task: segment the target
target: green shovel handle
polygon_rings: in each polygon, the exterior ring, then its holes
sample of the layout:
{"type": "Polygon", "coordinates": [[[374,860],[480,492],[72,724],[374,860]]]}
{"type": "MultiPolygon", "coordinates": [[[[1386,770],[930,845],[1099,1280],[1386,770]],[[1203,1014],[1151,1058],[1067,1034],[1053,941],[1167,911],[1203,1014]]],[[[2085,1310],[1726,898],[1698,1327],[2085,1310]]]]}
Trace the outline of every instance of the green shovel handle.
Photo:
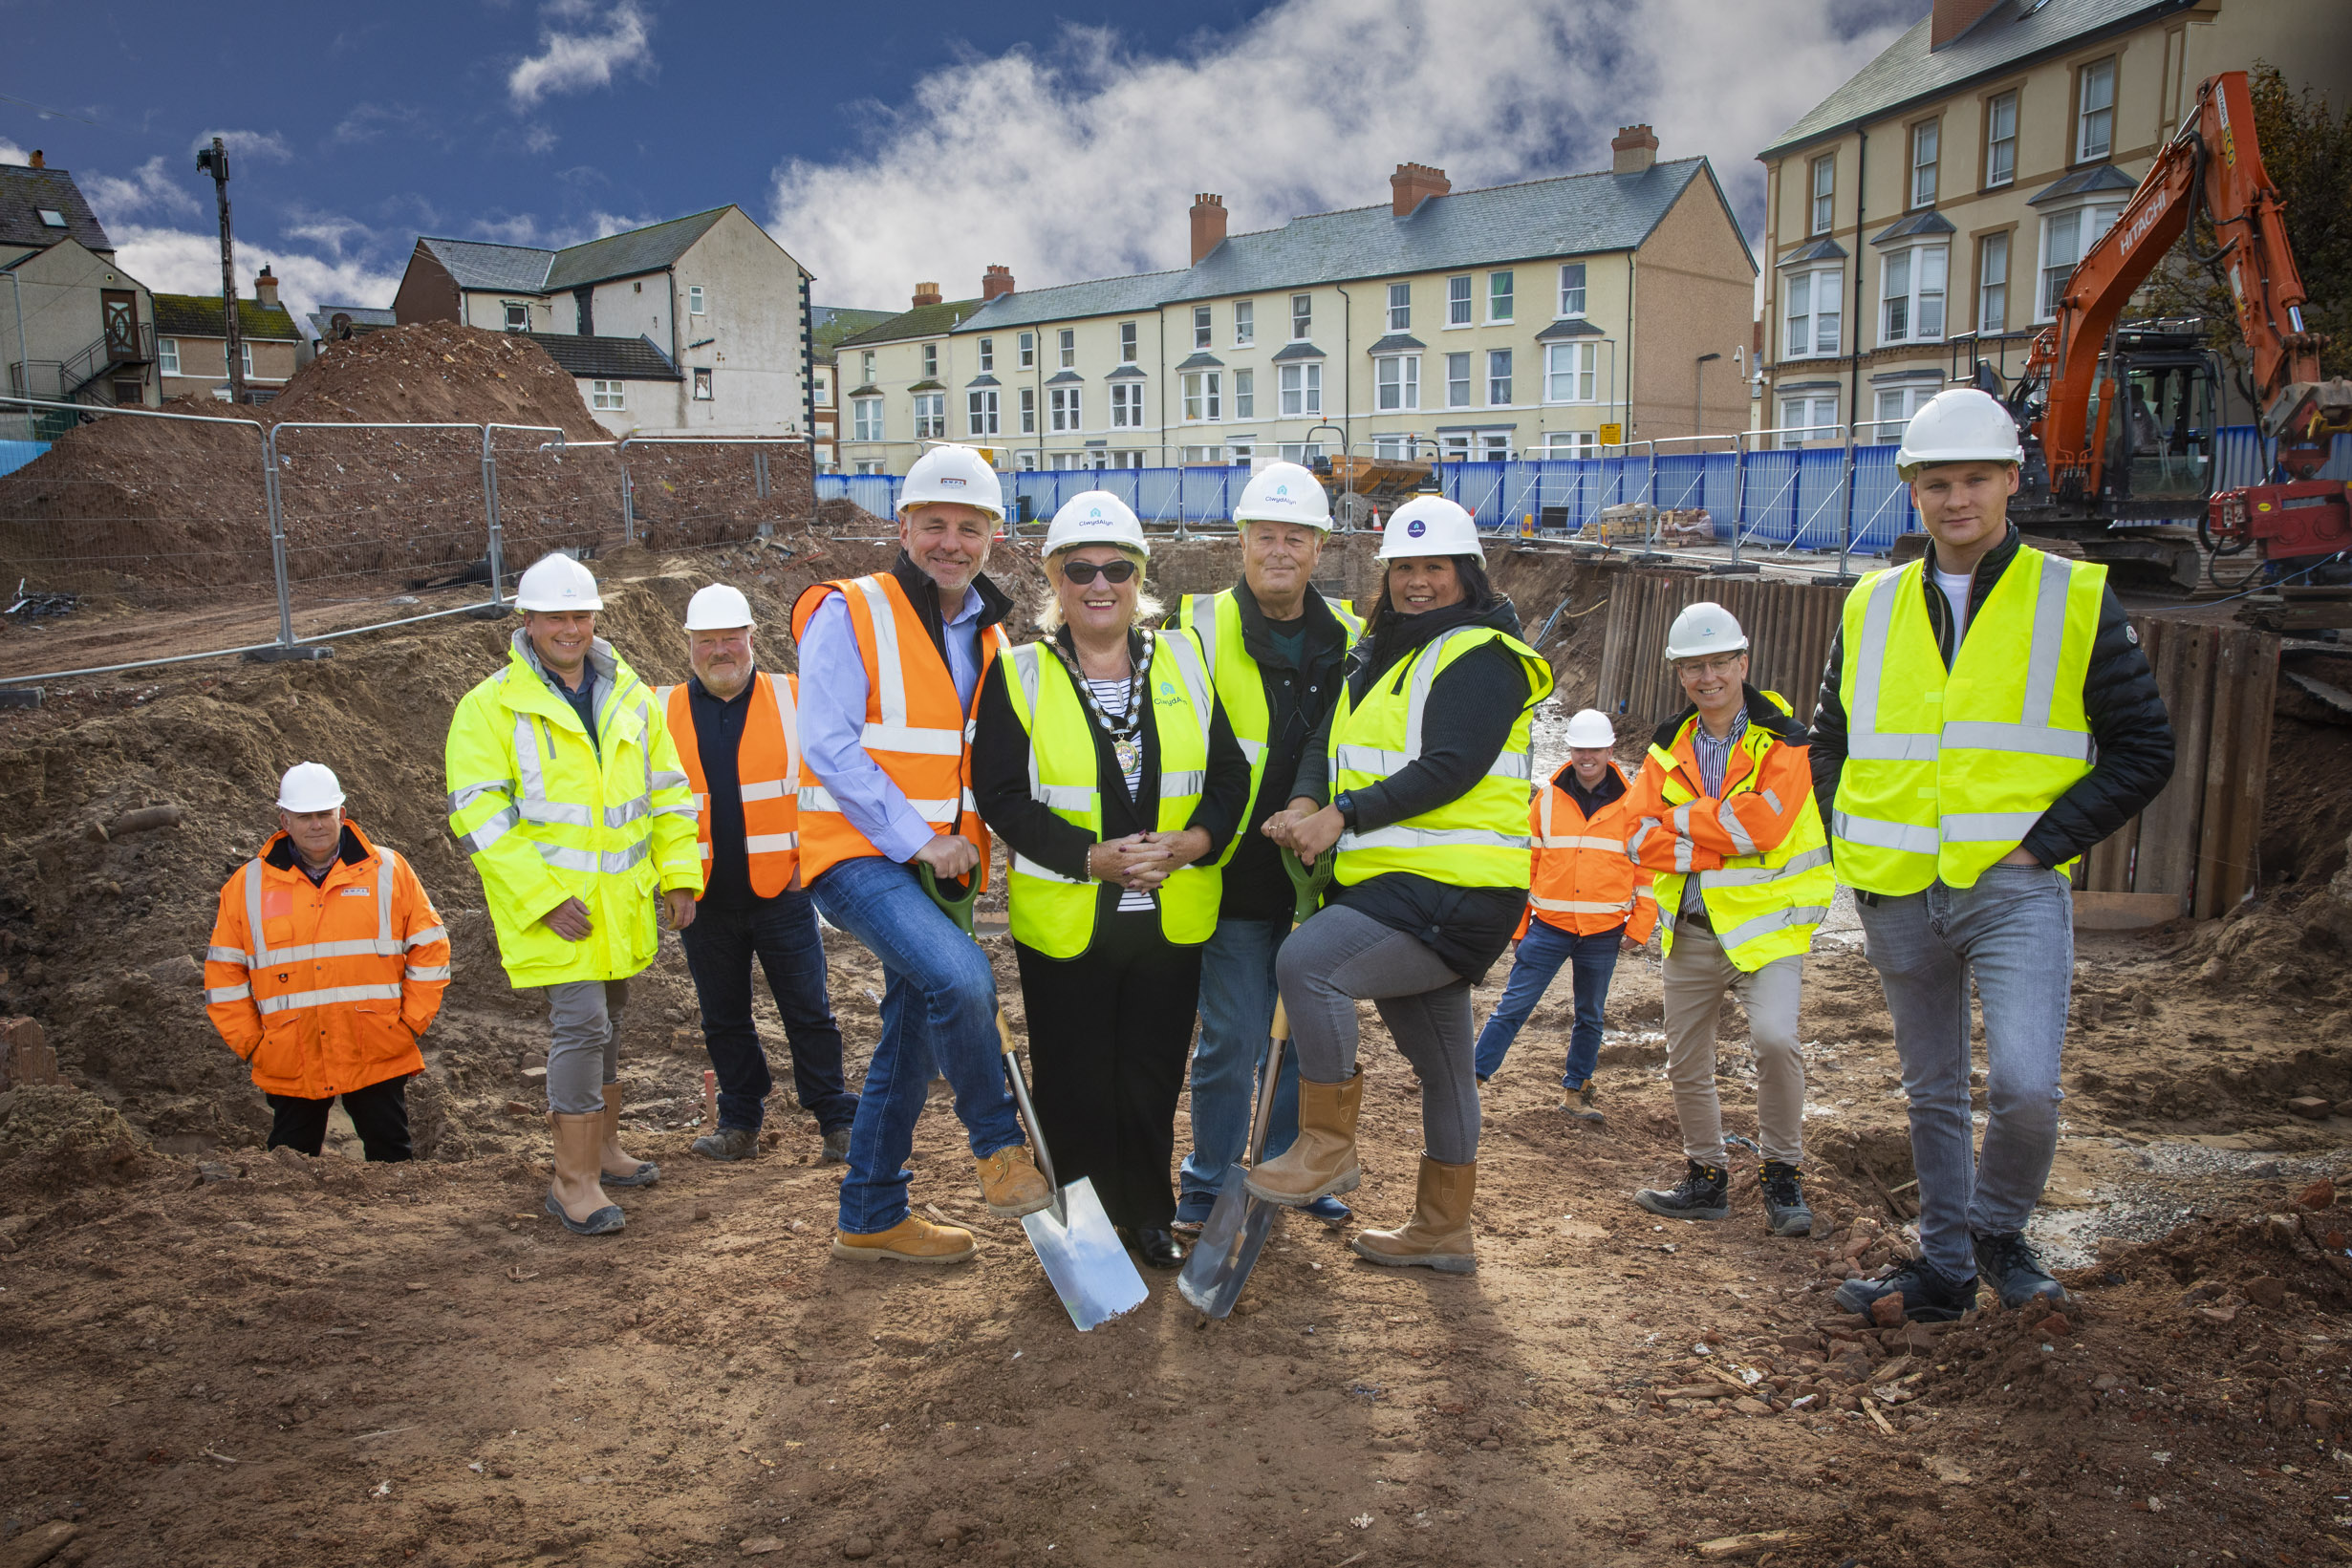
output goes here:
{"type": "Polygon", "coordinates": [[[1327,851],[1311,865],[1302,862],[1293,850],[1285,847],[1281,851],[1284,867],[1294,888],[1294,925],[1305,923],[1319,908],[1323,892],[1330,882],[1335,866],[1336,852],[1327,851]]]}
{"type": "Polygon", "coordinates": [[[980,885],[979,877],[975,875],[960,883],[962,891],[960,896],[952,896],[943,891],[940,881],[929,864],[917,862],[918,874],[925,892],[959,927],[967,935],[975,935],[974,911],[980,885]]]}

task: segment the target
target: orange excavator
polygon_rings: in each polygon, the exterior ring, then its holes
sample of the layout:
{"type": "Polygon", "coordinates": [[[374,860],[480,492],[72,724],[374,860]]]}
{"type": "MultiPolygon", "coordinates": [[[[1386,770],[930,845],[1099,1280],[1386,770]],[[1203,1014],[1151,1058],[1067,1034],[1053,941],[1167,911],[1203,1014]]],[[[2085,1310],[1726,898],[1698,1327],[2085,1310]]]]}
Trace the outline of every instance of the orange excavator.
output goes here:
{"type": "Polygon", "coordinates": [[[2352,431],[2352,380],[2320,376],[2321,336],[2303,326],[2304,290],[2285,230],[2281,196],[2263,169],[2246,73],[2233,70],[2202,82],[2195,104],[2116,220],[2075,268],[2015,387],[2005,387],[1990,364],[1976,362],[1974,382],[2005,399],[2024,434],[2026,462],[2012,514],[2027,531],[2077,540],[2092,559],[2142,563],[2188,589],[2198,578],[2198,554],[2187,540],[2114,525],[2196,517],[2206,549],[2219,556],[2253,551],[2269,561],[2322,557],[2352,549],[2352,510],[2345,483],[2320,479],[2336,436],[2352,431]],[[2193,256],[2226,277],[2241,333],[2252,354],[2252,394],[2261,435],[2276,444],[2276,469],[2260,483],[2213,495],[2217,367],[2194,323],[2123,323],[2126,303],[2201,210],[2210,213],[2218,239],[2215,252],[2193,256]]]}

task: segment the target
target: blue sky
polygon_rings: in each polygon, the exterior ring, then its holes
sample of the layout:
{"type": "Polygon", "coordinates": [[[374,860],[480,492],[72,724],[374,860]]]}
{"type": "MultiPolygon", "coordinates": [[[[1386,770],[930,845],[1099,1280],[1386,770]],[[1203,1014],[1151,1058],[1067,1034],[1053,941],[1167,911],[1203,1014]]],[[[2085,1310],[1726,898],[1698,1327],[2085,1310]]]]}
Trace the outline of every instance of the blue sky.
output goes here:
{"type": "Polygon", "coordinates": [[[555,246],[734,201],[817,273],[820,303],[894,306],[923,279],[970,295],[986,262],[1011,264],[1025,287],[1182,263],[1192,192],[1224,193],[1236,231],[1277,226],[1292,214],[1385,201],[1387,170],[1406,159],[1444,165],[1460,187],[1605,166],[1614,126],[1641,118],[1656,125],[1664,158],[1707,152],[1752,226],[1761,189],[1752,152],[1926,11],[1924,0],[1178,0],[1161,4],[726,4],[687,0],[452,0],[257,7],[0,0],[0,161],[37,148],[76,174],[137,276],[162,290],[218,289],[210,183],[193,168],[193,147],[216,131],[230,140],[241,274],[270,261],[292,302],[384,304],[419,232],[555,246]]]}

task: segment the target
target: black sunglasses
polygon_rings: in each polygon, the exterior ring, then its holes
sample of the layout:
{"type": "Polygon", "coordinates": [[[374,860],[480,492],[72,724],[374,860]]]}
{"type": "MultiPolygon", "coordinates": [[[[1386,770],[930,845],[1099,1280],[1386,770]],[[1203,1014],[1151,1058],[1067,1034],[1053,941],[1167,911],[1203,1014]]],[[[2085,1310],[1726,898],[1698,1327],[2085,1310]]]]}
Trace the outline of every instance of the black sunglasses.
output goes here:
{"type": "Polygon", "coordinates": [[[1064,563],[1063,570],[1067,580],[1080,586],[1091,585],[1099,575],[1112,584],[1123,584],[1137,574],[1138,568],[1133,561],[1122,558],[1107,563],[1098,563],[1073,560],[1064,563]]]}

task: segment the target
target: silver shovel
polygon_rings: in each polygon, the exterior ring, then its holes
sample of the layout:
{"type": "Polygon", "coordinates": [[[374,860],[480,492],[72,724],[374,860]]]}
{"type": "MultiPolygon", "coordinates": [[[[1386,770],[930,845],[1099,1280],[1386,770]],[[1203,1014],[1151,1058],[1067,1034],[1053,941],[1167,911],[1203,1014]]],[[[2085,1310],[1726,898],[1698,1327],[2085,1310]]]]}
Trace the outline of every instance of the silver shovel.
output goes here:
{"type": "MultiPolygon", "coordinates": [[[[1076,1327],[1084,1332],[1142,1304],[1149,1295],[1143,1279],[1115,1233],[1090,1178],[1082,1177],[1065,1187],[1058,1182],[1020,1063],[1006,1016],[1000,1004],[997,1020],[1003,1069],[1033,1149],[1039,1169],[1053,1195],[1048,1208],[1022,1216],[1022,1225],[1048,1278],[1076,1327]]],[[[969,880],[960,898],[947,896],[927,865],[919,870],[926,893],[968,934],[974,934],[973,907],[980,885],[977,876],[969,880]]]]}

